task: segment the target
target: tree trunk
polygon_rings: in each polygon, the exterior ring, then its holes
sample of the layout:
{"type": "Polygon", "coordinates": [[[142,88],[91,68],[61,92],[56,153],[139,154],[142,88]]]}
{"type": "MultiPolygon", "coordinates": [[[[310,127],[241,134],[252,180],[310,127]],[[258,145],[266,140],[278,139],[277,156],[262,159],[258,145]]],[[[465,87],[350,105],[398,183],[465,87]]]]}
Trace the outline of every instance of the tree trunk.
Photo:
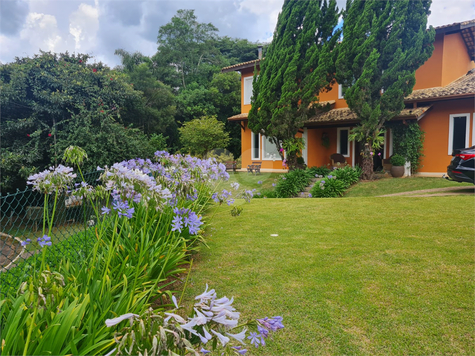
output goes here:
{"type": "Polygon", "coordinates": [[[297,159],[297,154],[295,153],[287,153],[287,159],[286,163],[290,171],[294,170],[298,168],[297,159]]]}
{"type": "Polygon", "coordinates": [[[373,157],[371,147],[367,142],[364,147],[363,153],[362,172],[362,179],[365,180],[372,180],[373,178],[373,157]]]}

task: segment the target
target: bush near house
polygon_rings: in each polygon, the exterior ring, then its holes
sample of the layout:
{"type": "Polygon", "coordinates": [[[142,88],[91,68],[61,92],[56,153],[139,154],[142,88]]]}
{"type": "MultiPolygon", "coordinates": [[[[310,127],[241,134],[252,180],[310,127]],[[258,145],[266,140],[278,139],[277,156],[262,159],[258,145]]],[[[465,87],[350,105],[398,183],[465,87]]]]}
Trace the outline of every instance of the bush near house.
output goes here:
{"type": "Polygon", "coordinates": [[[308,186],[312,177],[310,170],[306,170],[296,169],[282,176],[279,180],[276,186],[275,190],[277,198],[288,198],[296,196],[308,186]]]}
{"type": "Polygon", "coordinates": [[[327,198],[342,196],[349,187],[357,182],[358,182],[362,172],[360,167],[354,167],[346,166],[346,167],[337,169],[323,179],[318,183],[314,185],[310,192],[312,197],[327,198]]]}

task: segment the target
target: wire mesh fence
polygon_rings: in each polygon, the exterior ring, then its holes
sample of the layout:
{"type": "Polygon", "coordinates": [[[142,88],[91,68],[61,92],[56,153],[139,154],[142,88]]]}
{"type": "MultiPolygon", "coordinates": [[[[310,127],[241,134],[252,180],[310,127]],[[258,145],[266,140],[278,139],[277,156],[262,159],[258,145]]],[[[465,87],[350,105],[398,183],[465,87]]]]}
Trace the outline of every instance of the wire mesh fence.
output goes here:
{"type": "MultiPolygon", "coordinates": [[[[33,240],[43,235],[44,227],[44,214],[51,216],[53,203],[48,203],[45,211],[44,195],[28,186],[25,190],[10,194],[0,196],[0,295],[4,295],[12,288],[16,288],[30,275],[33,268],[35,268],[39,251],[31,244],[22,247],[22,241],[29,239],[33,240]]],[[[93,228],[95,221],[95,216],[93,208],[86,200],[81,200],[70,194],[65,193],[58,196],[52,229],[50,236],[53,243],[48,249],[47,261],[49,266],[54,266],[63,258],[68,258],[74,262],[80,263],[87,255],[94,241],[93,228]]],[[[97,186],[100,172],[92,172],[84,175],[86,183],[93,186],[97,186]]]]}

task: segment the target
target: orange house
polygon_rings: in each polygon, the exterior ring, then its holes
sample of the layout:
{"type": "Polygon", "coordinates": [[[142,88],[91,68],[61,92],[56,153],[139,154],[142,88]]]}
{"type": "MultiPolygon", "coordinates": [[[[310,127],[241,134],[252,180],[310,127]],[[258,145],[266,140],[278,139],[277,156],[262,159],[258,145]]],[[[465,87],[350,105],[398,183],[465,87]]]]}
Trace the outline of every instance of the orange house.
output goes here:
{"type": "MultiPolygon", "coordinates": [[[[417,121],[425,134],[421,164],[417,174],[423,176],[441,176],[450,162],[453,149],[475,145],[475,19],[474,20],[437,27],[433,54],[416,72],[416,83],[412,94],[405,98],[405,109],[394,120],[417,121]]],[[[305,139],[306,145],[302,155],[308,166],[322,166],[330,163],[330,156],[334,153],[341,153],[350,165],[354,166],[361,163],[359,143],[348,140],[349,131],[358,123],[356,116],[349,109],[343,96],[341,85],[336,85],[329,91],[320,93],[319,100],[330,105],[330,110],[309,119],[298,134],[305,139]]],[[[254,68],[259,70],[260,59],[252,61],[238,64],[222,69],[222,72],[239,71],[241,75],[241,113],[227,119],[241,125],[241,148],[242,168],[256,161],[262,162],[262,170],[282,170],[282,162],[275,146],[264,136],[251,132],[247,125],[247,119],[251,106],[252,84],[254,68]]],[[[383,158],[389,158],[393,153],[392,133],[389,129],[385,135],[385,143],[381,152],[383,158]]]]}

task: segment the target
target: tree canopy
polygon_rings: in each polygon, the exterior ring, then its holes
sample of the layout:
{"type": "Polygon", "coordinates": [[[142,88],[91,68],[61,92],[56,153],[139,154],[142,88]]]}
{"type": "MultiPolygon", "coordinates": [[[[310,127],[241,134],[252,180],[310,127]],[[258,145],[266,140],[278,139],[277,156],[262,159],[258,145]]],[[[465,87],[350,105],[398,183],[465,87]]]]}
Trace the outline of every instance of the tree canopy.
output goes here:
{"type": "MultiPolygon", "coordinates": [[[[294,145],[295,136],[306,120],[319,106],[315,103],[321,90],[329,85],[333,81],[335,48],[339,35],[339,31],[335,30],[339,15],[335,0],[311,0],[307,1],[291,0],[286,0],[280,13],[272,42],[269,46],[265,59],[260,64],[260,73],[254,75],[252,106],[248,119],[249,126],[253,132],[259,132],[272,139],[280,150],[281,142],[288,147],[300,147],[299,143],[294,145]]],[[[295,167],[297,151],[287,153],[287,161],[291,169],[295,167]]]]}
{"type": "Polygon", "coordinates": [[[435,32],[433,28],[427,29],[427,18],[430,13],[431,0],[389,0],[385,1],[371,0],[349,0],[344,16],[343,33],[343,40],[340,46],[336,64],[338,82],[348,87],[345,93],[345,99],[350,109],[358,116],[360,123],[353,133],[357,140],[364,143],[363,162],[363,179],[371,179],[373,172],[373,149],[378,148],[384,123],[397,116],[404,108],[404,97],[410,94],[415,84],[415,71],[432,55],[435,32]]]}
{"type": "Polygon", "coordinates": [[[12,63],[0,65],[0,97],[2,104],[1,131],[1,187],[11,189],[24,187],[24,177],[35,170],[40,170],[51,164],[57,163],[64,148],[72,144],[84,147],[90,159],[86,162],[85,170],[136,156],[148,156],[155,149],[167,148],[173,152],[181,149],[178,128],[195,119],[205,116],[215,116],[230,136],[229,148],[236,159],[240,154],[240,125],[227,122],[227,118],[240,112],[240,76],[236,73],[222,73],[220,68],[256,58],[258,44],[245,40],[218,36],[216,27],[209,23],[200,23],[192,10],[179,10],[170,22],[158,29],[158,52],[150,57],[138,52],[129,52],[119,48],[115,52],[121,59],[122,65],[112,70],[101,63],[94,63],[90,55],[62,53],[58,54],[43,52],[31,58],[18,58],[12,63]]]}
{"type": "Polygon", "coordinates": [[[33,58],[17,58],[15,62],[0,66],[0,98],[2,103],[1,130],[1,150],[2,188],[10,188],[21,187],[25,177],[35,169],[42,169],[51,164],[57,163],[64,149],[70,145],[86,146],[90,160],[87,164],[95,168],[97,164],[106,164],[145,153],[147,144],[140,132],[128,131],[120,124],[121,116],[125,114],[128,108],[139,104],[141,93],[137,91],[125,80],[125,76],[99,63],[87,64],[89,56],[83,54],[71,55],[67,53],[57,54],[43,52],[33,58]]]}
{"type": "Polygon", "coordinates": [[[217,120],[215,116],[210,116],[192,120],[186,123],[179,129],[180,133],[180,138],[182,145],[182,151],[199,157],[203,157],[212,150],[220,148],[224,150],[227,146],[229,141],[229,134],[224,129],[224,123],[217,120]]]}

